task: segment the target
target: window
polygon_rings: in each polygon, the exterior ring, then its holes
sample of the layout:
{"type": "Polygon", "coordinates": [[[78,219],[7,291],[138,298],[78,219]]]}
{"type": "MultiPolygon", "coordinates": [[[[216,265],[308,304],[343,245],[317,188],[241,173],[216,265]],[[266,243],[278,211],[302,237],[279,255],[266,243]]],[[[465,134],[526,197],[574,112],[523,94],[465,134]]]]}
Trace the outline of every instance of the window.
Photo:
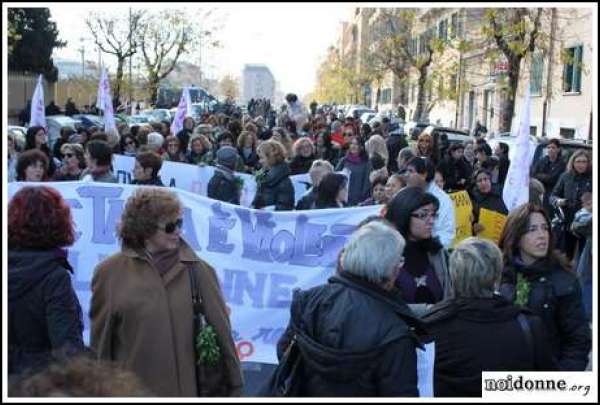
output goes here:
{"type": "Polygon", "coordinates": [[[574,139],[575,133],[575,129],[571,128],[565,128],[561,127],[559,132],[561,137],[567,139],[574,139]]]}
{"type": "Polygon", "coordinates": [[[458,13],[453,13],[451,17],[450,35],[449,35],[451,40],[452,39],[456,38],[458,29],[458,13]]]}
{"type": "Polygon", "coordinates": [[[383,104],[387,104],[391,103],[391,88],[387,88],[382,90],[381,103],[383,104]]]}
{"type": "Polygon", "coordinates": [[[566,59],[563,72],[563,91],[569,93],[573,92],[577,93],[581,92],[581,83],[582,61],[582,56],[583,46],[575,46],[577,47],[567,48],[565,52],[566,54],[566,59]]]}
{"type": "Polygon", "coordinates": [[[449,20],[445,19],[439,22],[438,27],[438,38],[444,41],[446,41],[448,36],[448,21],[449,20]]]}
{"type": "Polygon", "coordinates": [[[457,83],[457,75],[455,74],[450,76],[450,81],[448,91],[450,92],[454,92],[456,91],[457,83]]]}
{"type": "Polygon", "coordinates": [[[537,132],[537,127],[535,126],[530,126],[530,135],[535,136],[536,136],[537,132]]]}
{"type": "Polygon", "coordinates": [[[541,95],[542,88],[543,70],[544,63],[542,53],[534,53],[532,59],[531,63],[530,86],[530,91],[531,95],[541,95]]]}

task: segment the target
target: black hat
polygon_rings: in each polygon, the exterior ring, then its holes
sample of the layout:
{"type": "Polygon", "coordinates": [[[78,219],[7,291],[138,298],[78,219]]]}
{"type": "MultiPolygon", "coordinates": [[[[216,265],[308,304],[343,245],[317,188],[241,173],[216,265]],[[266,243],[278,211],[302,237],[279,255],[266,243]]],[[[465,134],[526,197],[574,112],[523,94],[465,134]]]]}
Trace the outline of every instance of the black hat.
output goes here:
{"type": "Polygon", "coordinates": [[[387,205],[386,210],[385,219],[393,223],[397,230],[406,238],[408,237],[410,218],[411,214],[416,210],[425,205],[434,204],[436,210],[439,209],[439,200],[433,195],[426,192],[420,187],[407,187],[400,190],[387,205]]]}

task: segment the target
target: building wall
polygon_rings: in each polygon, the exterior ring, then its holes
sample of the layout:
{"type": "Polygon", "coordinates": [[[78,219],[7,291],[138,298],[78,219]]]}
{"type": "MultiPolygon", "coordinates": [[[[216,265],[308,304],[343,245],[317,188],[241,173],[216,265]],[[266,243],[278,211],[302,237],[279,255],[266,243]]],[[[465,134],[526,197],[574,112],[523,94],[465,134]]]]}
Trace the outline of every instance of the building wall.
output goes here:
{"type": "Polygon", "coordinates": [[[243,73],[243,94],[242,98],[244,103],[248,103],[251,98],[265,98],[273,100],[275,91],[275,81],[273,76],[269,69],[265,66],[245,66],[243,73]]]}

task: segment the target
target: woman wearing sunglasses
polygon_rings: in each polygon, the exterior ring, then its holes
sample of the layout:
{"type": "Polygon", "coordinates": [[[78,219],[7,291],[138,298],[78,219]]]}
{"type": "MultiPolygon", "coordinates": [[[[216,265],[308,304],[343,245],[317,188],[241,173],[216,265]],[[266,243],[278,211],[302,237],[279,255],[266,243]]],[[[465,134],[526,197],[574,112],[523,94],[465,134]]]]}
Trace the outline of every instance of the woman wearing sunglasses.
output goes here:
{"type": "Polygon", "coordinates": [[[433,225],[437,217],[439,206],[438,198],[418,187],[406,187],[399,191],[388,204],[386,208],[385,218],[394,224],[407,242],[404,252],[405,263],[396,281],[396,286],[400,289],[403,298],[417,315],[421,316],[434,304],[449,296],[451,292],[451,285],[448,267],[448,254],[438,239],[432,236],[433,225]]]}
{"type": "Polygon", "coordinates": [[[242,378],[227,311],[214,269],[195,254],[194,250],[180,237],[183,221],[183,208],[176,195],[164,189],[143,187],[136,190],[125,205],[118,232],[122,245],[122,251],[105,260],[96,267],[92,283],[91,316],[91,345],[101,360],[113,361],[137,374],[144,384],[157,396],[175,397],[216,396],[240,396],[242,386],[242,378]],[[210,374],[196,375],[196,364],[197,353],[194,340],[192,290],[198,291],[204,317],[214,330],[219,352],[210,374]]]}
{"type": "Polygon", "coordinates": [[[63,157],[62,162],[62,166],[55,173],[53,181],[76,181],[80,179],[82,173],[86,166],[85,164],[84,149],[80,144],[67,143],[62,145],[60,149],[60,153],[63,157]]]}

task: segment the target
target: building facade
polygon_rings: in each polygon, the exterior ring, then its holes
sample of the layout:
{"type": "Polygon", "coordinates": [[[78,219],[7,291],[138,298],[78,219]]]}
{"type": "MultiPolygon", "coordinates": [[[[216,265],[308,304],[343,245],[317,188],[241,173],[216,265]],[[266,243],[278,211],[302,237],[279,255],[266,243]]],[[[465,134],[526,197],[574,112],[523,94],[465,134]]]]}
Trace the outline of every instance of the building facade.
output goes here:
{"type": "Polygon", "coordinates": [[[252,65],[248,64],[244,66],[242,77],[242,103],[247,104],[252,99],[262,98],[272,100],[274,99],[276,86],[275,79],[269,68],[264,65],[252,65]]]}

